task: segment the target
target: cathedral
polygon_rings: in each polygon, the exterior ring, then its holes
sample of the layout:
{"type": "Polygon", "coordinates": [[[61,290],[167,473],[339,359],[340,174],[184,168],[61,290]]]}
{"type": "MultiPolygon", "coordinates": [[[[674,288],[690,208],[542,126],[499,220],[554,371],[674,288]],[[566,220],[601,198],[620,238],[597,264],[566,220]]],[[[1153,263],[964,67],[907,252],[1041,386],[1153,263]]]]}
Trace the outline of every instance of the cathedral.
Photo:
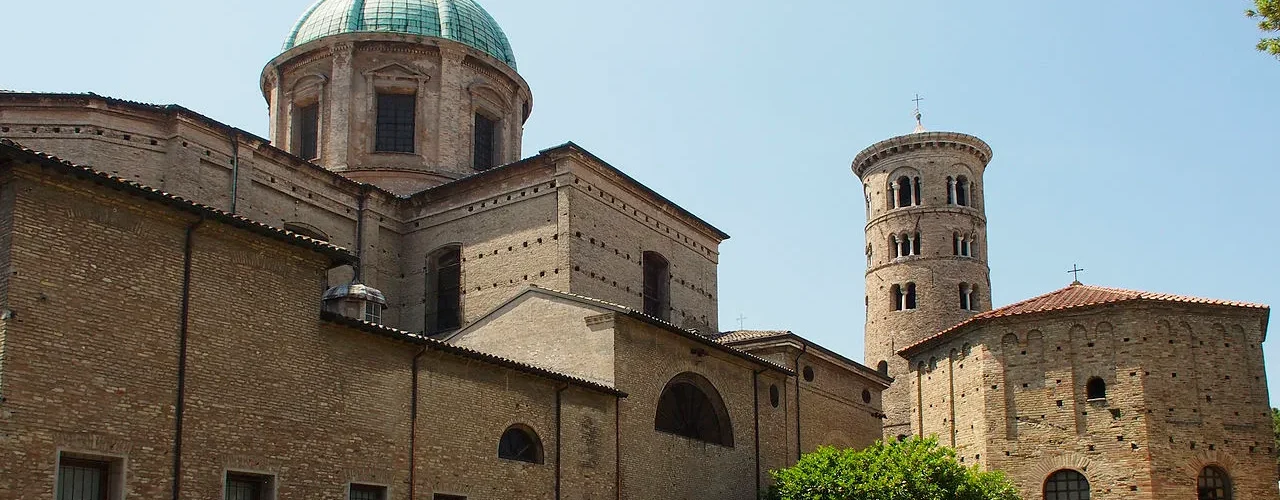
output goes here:
{"type": "Polygon", "coordinates": [[[1280,497],[1262,353],[1269,307],[1074,283],[1065,288],[994,310],[990,300],[983,179],[993,149],[971,134],[917,130],[867,147],[852,162],[866,201],[866,358],[860,363],[789,330],[720,330],[717,275],[721,245],[729,235],[571,141],[521,158],[523,127],[534,101],[501,26],[474,0],[319,0],[304,12],[258,80],[269,109],[269,137],[260,137],[178,105],[154,105],[91,94],[0,92],[0,459],[0,498],[83,500],[142,498],[303,499],[752,499],[769,489],[770,474],[820,446],[861,448],[881,439],[934,436],[967,464],[1006,472],[1026,499],[1247,499],[1280,497]]]}

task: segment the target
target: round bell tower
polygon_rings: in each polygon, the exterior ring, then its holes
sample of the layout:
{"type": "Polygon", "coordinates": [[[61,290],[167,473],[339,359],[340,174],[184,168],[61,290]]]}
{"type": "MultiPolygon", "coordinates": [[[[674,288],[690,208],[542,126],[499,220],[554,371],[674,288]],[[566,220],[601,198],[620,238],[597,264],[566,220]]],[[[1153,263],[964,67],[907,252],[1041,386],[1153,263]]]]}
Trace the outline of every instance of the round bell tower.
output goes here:
{"type": "MultiPolygon", "coordinates": [[[[991,308],[983,191],[983,173],[992,156],[991,148],[978,137],[955,132],[931,132],[918,125],[915,132],[878,142],[858,153],[851,168],[862,182],[866,207],[866,289],[865,363],[894,378],[907,373],[907,362],[895,352],[991,308]]],[[[908,379],[896,380],[883,395],[885,437],[910,435],[913,400],[908,379]]]]}

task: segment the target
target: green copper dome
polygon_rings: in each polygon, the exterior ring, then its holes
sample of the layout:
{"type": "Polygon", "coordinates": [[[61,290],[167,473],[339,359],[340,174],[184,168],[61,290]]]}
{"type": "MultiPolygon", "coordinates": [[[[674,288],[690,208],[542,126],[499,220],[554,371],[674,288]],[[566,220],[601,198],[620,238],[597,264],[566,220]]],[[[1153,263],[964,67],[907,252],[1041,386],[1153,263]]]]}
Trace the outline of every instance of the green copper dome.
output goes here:
{"type": "Polygon", "coordinates": [[[514,69],[516,65],[512,49],[505,34],[493,18],[474,0],[319,0],[302,15],[284,44],[284,50],[327,36],[355,32],[387,32],[444,38],[464,44],[491,55],[514,69]]]}

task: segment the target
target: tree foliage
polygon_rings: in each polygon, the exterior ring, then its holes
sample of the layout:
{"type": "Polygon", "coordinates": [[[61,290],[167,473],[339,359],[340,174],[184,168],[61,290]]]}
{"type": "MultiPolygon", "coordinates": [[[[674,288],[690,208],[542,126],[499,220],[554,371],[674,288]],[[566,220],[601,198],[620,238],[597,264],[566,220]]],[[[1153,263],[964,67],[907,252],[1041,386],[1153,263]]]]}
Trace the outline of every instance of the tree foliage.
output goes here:
{"type": "Polygon", "coordinates": [[[805,455],[792,467],[772,472],[775,482],[770,492],[770,500],[1018,500],[1016,490],[1001,472],[981,472],[975,467],[965,467],[957,462],[953,449],[941,447],[934,438],[924,439],[910,438],[906,440],[881,441],[863,450],[839,450],[826,446],[805,455]]]}
{"type": "MultiPolygon", "coordinates": [[[[1273,431],[1277,449],[1280,449],[1280,409],[1272,408],[1273,431]]],[[[1277,461],[1280,465],[1280,457],[1278,457],[1277,461]]]]}
{"type": "MultiPolygon", "coordinates": [[[[1246,10],[1246,15],[1251,18],[1258,19],[1259,29],[1266,33],[1280,33],[1280,0],[1254,0],[1255,8],[1246,10]]],[[[1256,46],[1259,51],[1266,52],[1280,58],[1280,36],[1262,38],[1256,46]]]]}

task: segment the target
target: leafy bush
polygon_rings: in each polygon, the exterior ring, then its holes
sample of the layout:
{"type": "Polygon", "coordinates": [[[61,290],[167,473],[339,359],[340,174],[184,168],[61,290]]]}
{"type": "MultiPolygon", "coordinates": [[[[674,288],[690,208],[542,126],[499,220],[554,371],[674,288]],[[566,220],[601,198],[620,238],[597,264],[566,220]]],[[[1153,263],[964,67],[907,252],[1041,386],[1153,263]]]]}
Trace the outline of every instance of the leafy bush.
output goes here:
{"type": "Polygon", "coordinates": [[[839,450],[826,446],[805,455],[792,467],[771,472],[776,482],[769,493],[770,500],[1019,500],[1016,490],[1001,472],[981,472],[975,467],[966,467],[957,462],[954,450],[940,446],[935,438],[923,439],[911,438],[906,440],[880,441],[863,450],[839,450]]]}

